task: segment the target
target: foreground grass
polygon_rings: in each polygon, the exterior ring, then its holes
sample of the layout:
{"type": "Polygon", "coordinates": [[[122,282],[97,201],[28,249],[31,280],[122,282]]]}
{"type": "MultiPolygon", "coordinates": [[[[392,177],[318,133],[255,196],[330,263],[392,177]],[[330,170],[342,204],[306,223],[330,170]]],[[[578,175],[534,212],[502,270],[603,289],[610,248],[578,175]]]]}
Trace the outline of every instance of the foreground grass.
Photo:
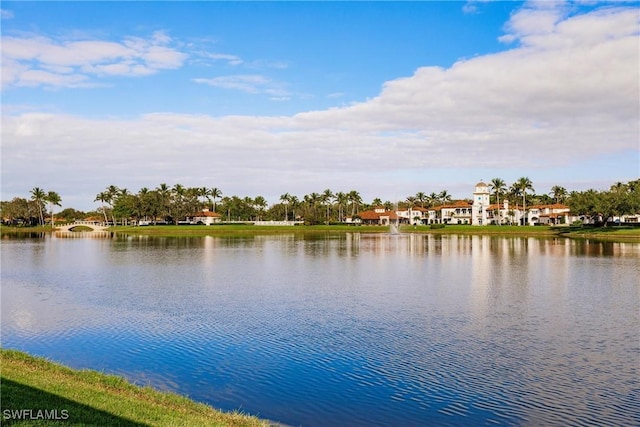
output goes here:
{"type": "Polygon", "coordinates": [[[57,426],[61,425],[104,426],[223,426],[270,426],[268,422],[239,413],[225,413],[175,394],[160,392],[151,388],[134,386],[123,378],[87,370],[78,371],[14,350],[0,349],[1,367],[0,391],[1,399],[0,424],[22,426],[57,426]],[[32,418],[36,418],[39,410],[53,412],[59,420],[17,420],[17,411],[31,409],[32,418]],[[14,414],[5,420],[6,414],[14,414]]]}

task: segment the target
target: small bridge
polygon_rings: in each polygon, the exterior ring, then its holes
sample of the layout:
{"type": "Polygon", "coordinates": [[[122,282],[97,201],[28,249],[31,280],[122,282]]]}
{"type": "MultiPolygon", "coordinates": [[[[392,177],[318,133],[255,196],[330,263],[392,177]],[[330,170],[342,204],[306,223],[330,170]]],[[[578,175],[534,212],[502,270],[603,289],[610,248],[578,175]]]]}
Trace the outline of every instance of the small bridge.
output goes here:
{"type": "Polygon", "coordinates": [[[57,226],[56,229],[57,232],[72,232],[72,229],[78,227],[90,228],[92,232],[100,232],[108,230],[108,226],[101,223],[96,222],[92,221],[75,221],[75,222],[68,224],[57,226]]]}

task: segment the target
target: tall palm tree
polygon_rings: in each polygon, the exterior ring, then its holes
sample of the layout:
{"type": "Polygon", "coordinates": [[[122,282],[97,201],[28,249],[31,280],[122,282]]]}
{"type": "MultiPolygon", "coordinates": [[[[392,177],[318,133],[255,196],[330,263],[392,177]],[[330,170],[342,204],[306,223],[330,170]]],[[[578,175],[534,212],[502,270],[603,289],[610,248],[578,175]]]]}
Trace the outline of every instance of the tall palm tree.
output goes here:
{"type": "Polygon", "coordinates": [[[421,208],[424,208],[424,205],[427,199],[427,195],[423,192],[422,193],[421,191],[416,193],[415,198],[420,204],[421,208]]]}
{"type": "Polygon", "coordinates": [[[500,197],[506,189],[506,185],[505,181],[500,178],[493,178],[489,186],[496,198],[496,203],[498,206],[497,210],[498,214],[498,225],[501,225],[500,206],[500,197]]]}
{"type": "Polygon", "coordinates": [[[49,191],[46,196],[46,201],[49,203],[51,215],[51,222],[52,230],[54,227],[54,217],[53,206],[61,206],[61,198],[58,193],[53,191],[49,191]]]}
{"type": "Polygon", "coordinates": [[[46,199],[46,194],[44,190],[38,187],[35,187],[30,191],[31,195],[31,199],[35,202],[38,207],[39,215],[39,220],[41,225],[44,224],[43,209],[43,205],[46,199]]]}
{"type": "Polygon", "coordinates": [[[197,190],[199,190],[199,197],[205,198],[204,199],[204,203],[207,204],[210,202],[211,202],[211,197],[210,199],[211,194],[210,190],[206,187],[201,187],[197,190]]]}
{"type": "Polygon", "coordinates": [[[170,202],[171,190],[169,186],[165,183],[161,183],[156,189],[159,195],[160,201],[160,206],[162,214],[166,216],[170,216],[170,202]]]}
{"type": "Polygon", "coordinates": [[[290,202],[291,195],[289,193],[285,193],[280,196],[280,200],[285,207],[285,221],[288,221],[288,206],[290,202]]]}
{"type": "Polygon", "coordinates": [[[444,190],[440,192],[438,196],[439,199],[441,204],[443,205],[446,203],[451,201],[452,200],[452,196],[449,194],[447,190],[444,190]]]}
{"type": "Polygon", "coordinates": [[[358,191],[354,190],[353,190],[348,193],[348,199],[351,203],[352,207],[352,217],[355,216],[356,212],[356,208],[362,203],[362,199],[358,191]]]}
{"type": "Polygon", "coordinates": [[[514,183],[514,187],[518,189],[522,196],[523,206],[523,210],[524,218],[521,225],[525,225],[527,223],[526,208],[526,194],[527,190],[534,192],[535,190],[533,189],[532,182],[528,177],[521,177],[514,183]]]}
{"type": "Polygon", "coordinates": [[[291,204],[293,218],[294,220],[296,219],[296,215],[295,210],[296,209],[298,208],[300,203],[298,197],[294,195],[293,195],[291,196],[290,196],[289,200],[290,206],[291,204]]]}
{"type": "Polygon", "coordinates": [[[338,218],[339,222],[342,222],[344,218],[343,219],[344,209],[343,209],[347,204],[349,199],[347,194],[343,192],[339,192],[334,195],[335,202],[337,203],[338,207],[338,218]]]}
{"type": "Polygon", "coordinates": [[[268,204],[266,200],[263,196],[256,196],[253,200],[253,204],[256,208],[258,212],[258,219],[259,221],[262,217],[263,212],[264,214],[264,210],[268,205],[268,204]]]}
{"type": "Polygon", "coordinates": [[[118,187],[114,185],[109,185],[111,186],[108,186],[104,193],[105,197],[104,202],[109,205],[111,209],[112,217],[113,224],[115,225],[115,219],[113,209],[114,203],[116,200],[118,196],[120,191],[118,187]]]}
{"type": "Polygon", "coordinates": [[[215,187],[214,187],[210,190],[210,194],[213,200],[213,210],[215,213],[216,209],[216,201],[217,199],[222,197],[222,193],[220,189],[215,187]]]}
{"type": "Polygon", "coordinates": [[[108,199],[109,199],[109,195],[105,192],[101,192],[96,195],[94,201],[100,201],[102,206],[102,211],[104,216],[105,222],[105,224],[108,223],[107,213],[106,212],[106,207],[105,205],[108,199]]]}
{"type": "Polygon", "coordinates": [[[331,201],[334,196],[333,192],[329,189],[325,189],[321,196],[321,201],[325,204],[326,210],[326,221],[328,225],[329,221],[329,220],[331,201]]]}
{"type": "Polygon", "coordinates": [[[551,188],[551,190],[550,194],[552,194],[554,199],[555,203],[563,203],[568,193],[567,192],[566,188],[556,185],[551,188]]]}
{"type": "Polygon", "coordinates": [[[434,207],[437,203],[438,205],[439,198],[438,194],[434,192],[433,192],[429,194],[428,198],[428,202],[430,207],[434,207]]]}

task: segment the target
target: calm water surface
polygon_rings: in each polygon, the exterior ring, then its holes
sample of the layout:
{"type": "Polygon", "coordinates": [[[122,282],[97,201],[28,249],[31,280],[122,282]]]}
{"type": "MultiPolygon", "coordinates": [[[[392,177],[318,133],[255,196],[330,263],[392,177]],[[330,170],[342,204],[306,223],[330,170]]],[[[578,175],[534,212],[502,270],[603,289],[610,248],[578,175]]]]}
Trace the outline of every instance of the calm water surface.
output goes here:
{"type": "Polygon", "coordinates": [[[292,425],[314,426],[585,425],[640,425],[640,245],[552,239],[400,235],[351,234],[310,239],[290,236],[171,238],[130,237],[66,239],[53,237],[2,240],[2,347],[19,349],[79,368],[90,368],[123,375],[138,383],[174,391],[225,410],[237,409],[292,425]]]}

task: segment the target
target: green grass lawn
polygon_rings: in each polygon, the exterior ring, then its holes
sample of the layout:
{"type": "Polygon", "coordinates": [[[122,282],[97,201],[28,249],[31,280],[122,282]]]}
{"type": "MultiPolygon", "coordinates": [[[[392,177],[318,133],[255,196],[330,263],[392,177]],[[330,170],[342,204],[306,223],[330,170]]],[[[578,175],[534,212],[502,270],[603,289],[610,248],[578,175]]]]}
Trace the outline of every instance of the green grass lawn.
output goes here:
{"type": "Polygon", "coordinates": [[[0,408],[0,424],[8,426],[57,426],[64,425],[87,426],[199,426],[270,426],[269,422],[237,412],[225,413],[175,394],[160,392],[149,387],[138,387],[117,376],[108,375],[88,370],[73,370],[64,366],[14,350],[1,349],[0,408]],[[17,420],[18,414],[24,414],[24,410],[31,410],[29,418],[42,418],[29,420],[17,420]],[[55,416],[59,420],[44,420],[45,413],[55,416]]]}
{"type": "MultiPolygon", "coordinates": [[[[388,233],[390,229],[386,226],[317,225],[311,226],[300,225],[292,226],[257,226],[244,224],[203,226],[191,225],[171,225],[135,227],[131,226],[120,226],[109,228],[112,232],[131,235],[143,235],[165,237],[194,236],[240,236],[289,234],[304,235],[315,235],[338,234],[350,232],[367,233],[388,233]]],[[[416,233],[482,235],[534,237],[554,236],[629,241],[640,240],[640,227],[602,227],[598,228],[575,226],[560,226],[556,227],[542,226],[496,226],[448,225],[443,228],[433,229],[427,225],[404,225],[399,228],[401,233],[416,233]]],[[[10,227],[0,227],[0,234],[11,234],[51,232],[50,227],[32,227],[28,228],[10,227]]]]}

